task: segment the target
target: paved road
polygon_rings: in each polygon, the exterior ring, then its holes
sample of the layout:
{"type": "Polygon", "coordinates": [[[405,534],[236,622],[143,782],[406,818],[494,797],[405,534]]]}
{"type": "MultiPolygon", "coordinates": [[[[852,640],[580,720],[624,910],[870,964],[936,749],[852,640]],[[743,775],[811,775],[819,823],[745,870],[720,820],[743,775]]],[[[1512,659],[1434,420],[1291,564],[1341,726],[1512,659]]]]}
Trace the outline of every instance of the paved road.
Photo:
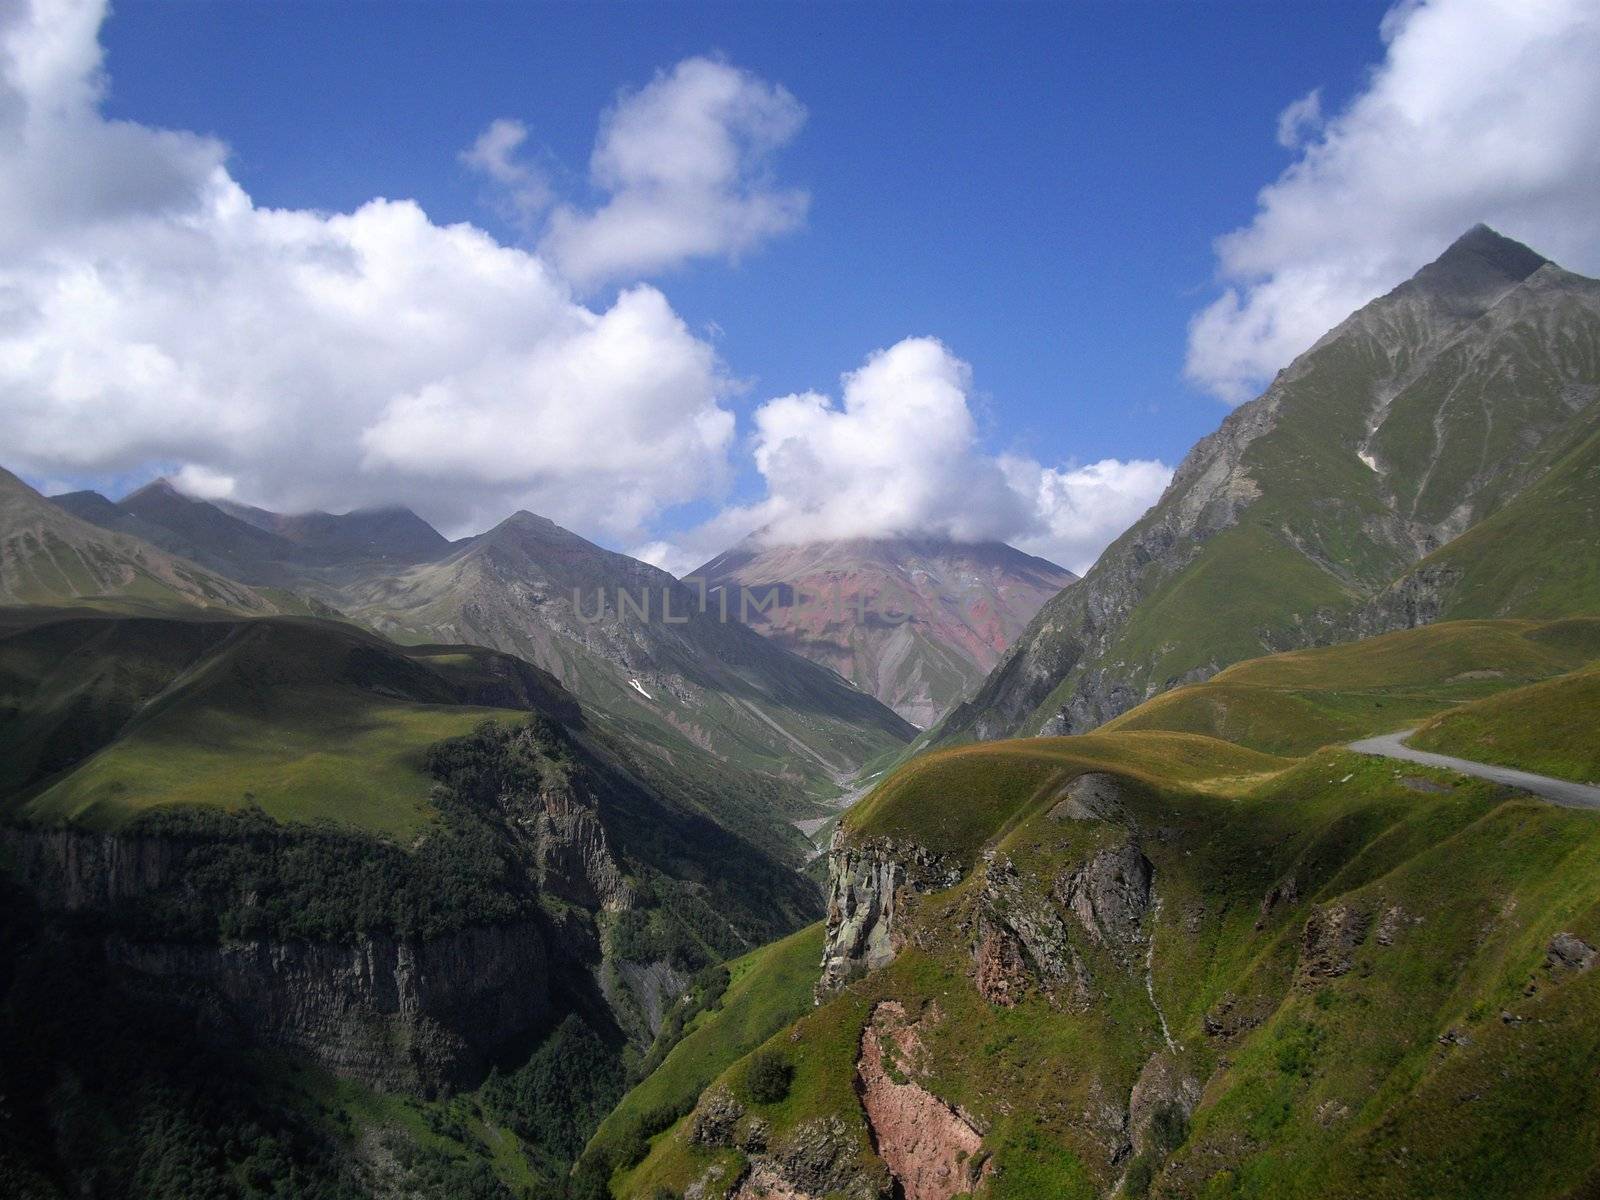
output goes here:
{"type": "Polygon", "coordinates": [[[1556,804],[1567,807],[1600,810],[1600,787],[1562,780],[1523,771],[1413,749],[1403,743],[1415,730],[1407,730],[1353,742],[1348,746],[1352,751],[1389,758],[1452,771],[1517,788],[1540,796],[1556,804]]]}

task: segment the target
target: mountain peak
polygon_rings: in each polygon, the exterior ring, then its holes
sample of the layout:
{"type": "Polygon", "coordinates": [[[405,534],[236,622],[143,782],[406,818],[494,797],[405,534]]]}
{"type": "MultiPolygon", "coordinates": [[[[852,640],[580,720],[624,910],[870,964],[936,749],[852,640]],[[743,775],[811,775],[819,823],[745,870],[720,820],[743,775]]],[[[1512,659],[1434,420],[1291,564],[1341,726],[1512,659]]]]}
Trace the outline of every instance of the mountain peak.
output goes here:
{"type": "Polygon", "coordinates": [[[1439,257],[1419,271],[1412,282],[1436,295],[1457,299],[1476,305],[1531,276],[1550,261],[1525,245],[1502,235],[1487,225],[1479,223],[1453,242],[1439,257]]]}
{"type": "Polygon", "coordinates": [[[151,498],[165,498],[188,499],[166,476],[160,476],[123,497],[120,504],[151,498]]]}

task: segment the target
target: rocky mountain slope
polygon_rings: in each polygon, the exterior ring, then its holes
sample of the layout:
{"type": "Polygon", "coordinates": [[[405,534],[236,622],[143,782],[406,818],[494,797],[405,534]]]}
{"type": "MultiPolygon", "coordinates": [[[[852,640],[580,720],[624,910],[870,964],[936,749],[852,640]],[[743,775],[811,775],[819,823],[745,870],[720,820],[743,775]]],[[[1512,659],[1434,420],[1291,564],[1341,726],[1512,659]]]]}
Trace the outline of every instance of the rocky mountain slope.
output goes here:
{"type": "Polygon", "coordinates": [[[685,740],[719,759],[800,784],[851,777],[868,759],[903,744],[913,731],[891,712],[832,673],[789,653],[733,619],[726,620],[695,591],[654,567],[601,548],[543,518],[519,512],[438,561],[352,583],[339,593],[349,614],[395,636],[433,641],[469,641],[507,649],[543,666],[581,697],[653,740],[685,740]]]}
{"type": "MultiPolygon", "coordinates": [[[[1583,1194],[1595,1181],[1590,1139],[1600,1132],[1600,1089],[1588,1068],[1600,1010],[1600,827],[1593,818],[1485,783],[1327,748],[1288,758],[1138,719],[1116,732],[983,743],[925,755],[904,766],[847,815],[830,856],[830,898],[816,1006],[733,1060],[702,1051],[712,1069],[695,1105],[657,1119],[633,1105],[639,1136],[596,1139],[587,1162],[605,1159],[615,1196],[944,1199],[1040,1197],[1563,1197],[1583,1194]]],[[[1593,621],[1448,624],[1245,664],[1229,693],[1276,692],[1310,724],[1349,721],[1367,731],[1417,719],[1404,700],[1449,708],[1472,685],[1502,688],[1600,655],[1593,621]]],[[[1506,704],[1483,699],[1454,711],[1474,714],[1473,736],[1493,737],[1506,704]]],[[[1151,703],[1157,720],[1221,704],[1216,694],[1198,704],[1151,703]]],[[[1518,713],[1548,684],[1500,692],[1518,713]]]]}
{"type": "Polygon", "coordinates": [[[829,667],[919,727],[927,728],[982,680],[1043,604],[1077,578],[1070,571],[1000,543],[966,544],[934,539],[863,539],[796,545],[767,545],[755,535],[685,577],[695,587],[704,586],[719,607],[725,594],[731,612],[787,649],[829,667]]]}
{"type": "Polygon", "coordinates": [[[102,528],[57,507],[9,472],[0,467],[0,605],[80,602],[211,608],[247,614],[262,614],[296,609],[282,597],[270,598],[254,589],[141,541],[138,537],[102,528]]]}
{"type": "Polygon", "coordinates": [[[1105,552],[1084,580],[1047,605],[970,702],[954,711],[940,731],[943,740],[1090,729],[1164,689],[1209,675],[1242,658],[1460,615],[1543,615],[1600,610],[1600,584],[1580,549],[1592,535],[1594,437],[1600,423],[1600,284],[1568,272],[1480,225],[1406,283],[1358,311],[1280,373],[1263,396],[1239,408],[1189,453],[1160,502],[1105,552]]]}
{"type": "Polygon", "coordinates": [[[895,751],[915,734],[911,726],[829,670],[799,658],[703,604],[703,595],[644,563],[603,549],[541,517],[519,512],[484,534],[451,544],[406,509],[292,516],[186,496],[159,480],[116,504],[87,492],[59,498],[61,504],[114,530],[138,531],[236,578],[312,596],[316,604],[402,641],[483,645],[513,653],[551,672],[601,719],[654,751],[657,763],[683,777],[700,778],[725,798],[743,790],[750,802],[723,817],[773,846],[801,855],[805,844],[789,821],[817,815],[815,797],[833,794],[871,759],[895,751]]]}

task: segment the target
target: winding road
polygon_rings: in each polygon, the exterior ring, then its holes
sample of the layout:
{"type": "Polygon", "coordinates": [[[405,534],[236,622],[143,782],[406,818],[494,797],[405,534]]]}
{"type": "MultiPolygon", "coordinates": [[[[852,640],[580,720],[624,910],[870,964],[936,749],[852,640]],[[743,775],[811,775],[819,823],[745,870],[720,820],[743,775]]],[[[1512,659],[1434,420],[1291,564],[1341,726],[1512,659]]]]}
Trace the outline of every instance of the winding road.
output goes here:
{"type": "Polygon", "coordinates": [[[1600,787],[1563,780],[1509,768],[1413,749],[1403,741],[1416,730],[1406,730],[1351,742],[1348,748],[1353,751],[1452,771],[1524,790],[1564,807],[1600,810],[1600,787]]]}

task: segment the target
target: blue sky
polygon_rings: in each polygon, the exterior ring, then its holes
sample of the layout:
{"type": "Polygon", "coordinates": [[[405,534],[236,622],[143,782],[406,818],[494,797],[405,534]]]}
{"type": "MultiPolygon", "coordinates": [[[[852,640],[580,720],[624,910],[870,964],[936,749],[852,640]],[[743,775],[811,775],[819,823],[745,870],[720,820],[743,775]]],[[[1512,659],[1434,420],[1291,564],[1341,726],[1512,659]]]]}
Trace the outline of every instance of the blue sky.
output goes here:
{"type": "Polygon", "coordinates": [[[416,198],[436,221],[473,221],[515,240],[456,156],[493,117],[520,118],[580,194],[599,115],[618,92],[691,55],[714,54],[788,88],[807,109],[807,121],[774,168],[813,196],[806,228],[769,243],[737,264],[699,261],[660,279],[675,307],[695,326],[720,326],[717,346],[759,397],[833,386],[870,351],[911,335],[934,334],[973,365],[996,449],[1016,442],[1045,460],[1179,456],[1226,411],[1182,379],[1186,323],[1214,287],[1213,238],[1249,220],[1256,191],[1290,160],[1272,136],[1278,111],[1315,86],[1346,96],[1380,55],[1381,3],[857,5],[201,3],[121,1],[104,32],[113,82],[109,114],[216,135],[231,145],[233,172],[260,204],[347,210],[376,195],[416,198]]]}
{"type": "Polygon", "coordinates": [[[1080,568],[1158,492],[1166,469],[1279,366],[1354,307],[1403,278],[1482,218],[1581,269],[1597,267],[1595,9],[1587,0],[1555,0],[1535,18],[1513,0],[1431,0],[1394,9],[1375,3],[796,4],[176,3],[25,0],[7,77],[25,136],[0,259],[21,281],[11,356],[0,328],[0,429],[12,434],[6,463],[41,485],[120,487],[176,470],[194,490],[283,506],[407,502],[454,533],[483,527],[522,503],[598,539],[678,567],[759,525],[800,537],[915,531],[1007,539],[1080,568]],[[604,236],[623,266],[589,274],[551,233],[563,219],[591,236],[612,205],[659,206],[659,181],[590,165],[607,127],[635,117],[644,148],[740,146],[737,167],[703,194],[730,212],[691,231],[708,245],[652,258],[604,236]],[[518,217],[510,189],[461,157],[495,120],[516,122],[525,135],[504,160],[540,197],[518,217]],[[82,212],[61,213],[59,177],[96,179],[82,212]],[[767,202],[789,210],[739,241],[732,227],[767,202]],[[1537,162],[1497,162],[1518,141],[1541,148],[1537,162]],[[460,221],[488,235],[469,244],[442,228],[460,221]],[[734,98],[712,109],[694,99],[725,85],[734,98]],[[100,290],[66,304],[87,270],[100,290]],[[348,279],[319,271],[334,261],[359,263],[348,279]]]}

